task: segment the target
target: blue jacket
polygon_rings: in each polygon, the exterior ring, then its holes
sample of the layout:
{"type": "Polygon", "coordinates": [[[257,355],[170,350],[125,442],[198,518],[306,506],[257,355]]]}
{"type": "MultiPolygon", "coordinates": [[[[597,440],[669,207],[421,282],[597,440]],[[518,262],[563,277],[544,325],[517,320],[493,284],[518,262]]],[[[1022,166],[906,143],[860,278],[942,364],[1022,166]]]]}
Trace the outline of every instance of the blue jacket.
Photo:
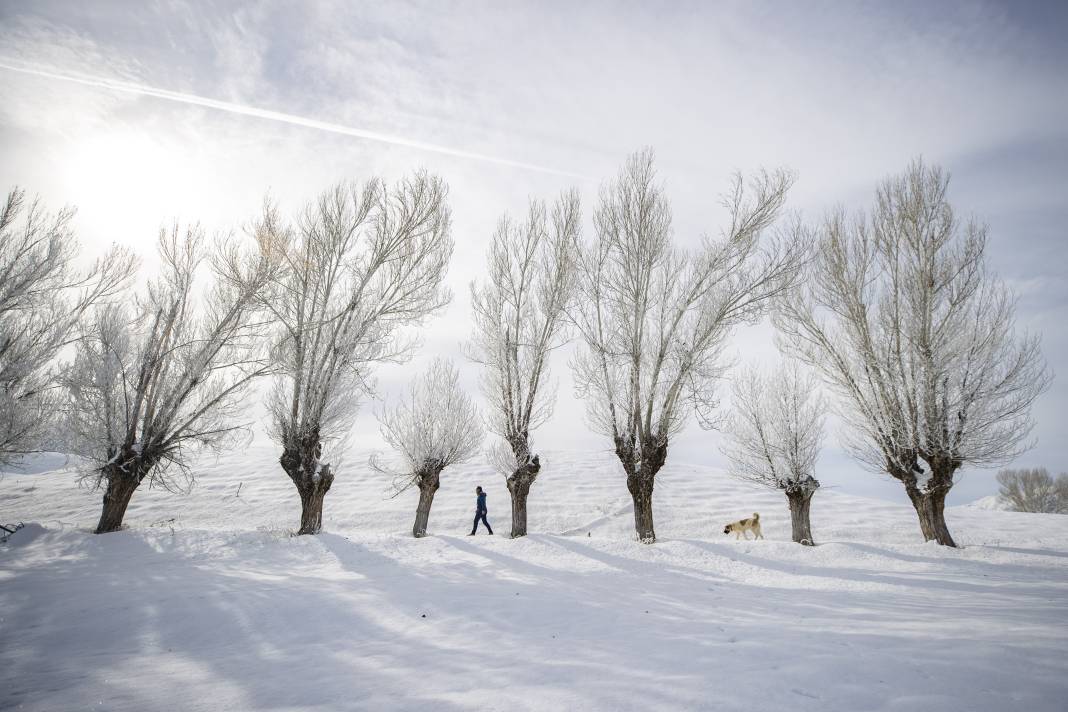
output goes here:
{"type": "Polygon", "coordinates": [[[484,492],[477,495],[477,505],[476,512],[483,513],[487,512],[486,497],[486,493],[484,492]]]}

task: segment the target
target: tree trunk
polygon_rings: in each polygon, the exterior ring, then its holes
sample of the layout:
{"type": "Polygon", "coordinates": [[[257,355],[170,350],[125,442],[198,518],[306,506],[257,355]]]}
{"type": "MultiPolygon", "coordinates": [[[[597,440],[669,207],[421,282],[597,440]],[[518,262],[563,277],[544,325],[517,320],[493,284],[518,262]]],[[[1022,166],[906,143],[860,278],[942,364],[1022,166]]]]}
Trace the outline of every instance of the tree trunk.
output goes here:
{"type": "Polygon", "coordinates": [[[296,487],[301,498],[301,525],[297,535],[316,534],[322,529],[322,512],[324,499],[332,484],[334,477],[329,464],[320,464],[322,448],[317,429],[312,429],[307,435],[291,445],[285,447],[279,462],[296,487]]]}
{"type": "Polygon", "coordinates": [[[120,530],[127,507],[133,495],[140,483],[140,479],[126,472],[113,472],[107,476],[107,485],[103,499],[103,508],[95,533],[99,534],[112,532],[120,530]]]}
{"type": "Polygon", "coordinates": [[[791,515],[792,537],[793,541],[803,545],[814,546],[814,540],[811,532],[810,517],[810,504],[815,490],[799,489],[794,491],[788,491],[787,496],[791,515]]]}
{"type": "Polygon", "coordinates": [[[507,486],[511,496],[512,520],[511,537],[515,538],[527,535],[527,500],[530,489],[540,470],[540,462],[538,456],[534,456],[527,464],[516,469],[514,473],[507,479],[507,486]]]}
{"type": "Polygon", "coordinates": [[[628,489],[632,495],[636,533],[639,541],[643,543],[654,543],[656,539],[653,521],[652,496],[655,477],[666,461],[668,442],[667,438],[647,438],[640,445],[640,458],[635,457],[636,444],[633,438],[617,438],[615,442],[615,451],[627,474],[628,489]]]}
{"type": "Polygon", "coordinates": [[[944,516],[944,506],[949,487],[941,486],[935,487],[922,490],[915,487],[907,487],[906,491],[918,515],[921,531],[926,541],[934,540],[943,546],[957,547],[947,527],[944,516]]]}
{"type": "Polygon", "coordinates": [[[953,484],[953,474],[960,466],[960,462],[946,457],[933,456],[925,458],[929,471],[923,468],[914,453],[905,453],[898,457],[899,462],[911,463],[911,467],[905,468],[888,459],[887,473],[904,484],[906,492],[916,511],[925,541],[937,541],[940,545],[957,547],[949,531],[944,518],[945,499],[953,484]]]}
{"type": "Polygon", "coordinates": [[[656,538],[653,519],[652,498],[655,474],[645,474],[641,472],[628,477],[628,488],[632,496],[636,533],[641,543],[654,543],[656,538]]]}
{"type": "Polygon", "coordinates": [[[417,538],[425,537],[427,531],[429,516],[435,494],[440,486],[440,471],[435,472],[431,471],[418,477],[418,484],[420,495],[413,530],[413,536],[417,538]]]}
{"type": "Polygon", "coordinates": [[[644,479],[634,477],[628,479],[628,488],[632,495],[636,533],[641,543],[654,543],[656,538],[653,519],[652,500],[653,478],[644,479]]]}
{"type": "Polygon", "coordinates": [[[328,476],[324,476],[321,472],[319,478],[308,477],[307,482],[302,485],[298,485],[298,489],[301,499],[301,524],[297,535],[318,534],[322,528],[322,514],[324,498],[332,483],[333,477],[327,465],[325,469],[328,476]]]}
{"type": "Polygon", "coordinates": [[[512,516],[511,537],[515,538],[527,535],[527,499],[532,481],[531,479],[513,474],[507,481],[507,486],[511,496],[511,508],[512,516]]]}

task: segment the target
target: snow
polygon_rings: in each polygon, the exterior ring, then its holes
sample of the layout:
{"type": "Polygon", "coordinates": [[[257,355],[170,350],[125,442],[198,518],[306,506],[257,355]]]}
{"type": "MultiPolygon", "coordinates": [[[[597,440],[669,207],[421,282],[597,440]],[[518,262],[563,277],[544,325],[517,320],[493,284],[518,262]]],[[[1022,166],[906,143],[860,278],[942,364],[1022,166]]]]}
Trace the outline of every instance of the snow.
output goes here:
{"type": "Polygon", "coordinates": [[[947,519],[961,551],[923,544],[911,508],[822,489],[812,502],[814,549],[791,544],[788,512],[783,494],[729,480],[710,467],[670,462],[658,478],[654,502],[659,543],[649,546],[634,543],[632,514],[623,477],[609,454],[546,453],[530,498],[530,537],[508,540],[508,498],[503,479],[481,464],[445,469],[425,540],[409,536],[418,491],[392,498],[389,478],[366,467],[366,452],[348,456],[326,498],[325,533],[315,537],[289,537],[299,520],[299,498],[269,445],[256,443],[240,453],[196,466],[198,485],[188,497],[151,489],[137,492],[126,517],[127,531],[97,537],[89,532],[99,516],[100,493],[79,488],[61,456],[0,478],[0,522],[27,522],[0,550],[0,709],[43,710],[638,710],[1063,710],[1068,691],[1068,518],[961,507],[948,509],[947,519]],[[722,534],[723,524],[759,511],[766,541],[736,541],[722,534]],[[496,536],[469,536],[477,484],[486,487],[496,536]]]}
{"type": "Polygon", "coordinates": [[[966,506],[984,510],[997,511],[1012,511],[1011,505],[996,494],[986,496],[976,500],[966,505],[966,506]]]}

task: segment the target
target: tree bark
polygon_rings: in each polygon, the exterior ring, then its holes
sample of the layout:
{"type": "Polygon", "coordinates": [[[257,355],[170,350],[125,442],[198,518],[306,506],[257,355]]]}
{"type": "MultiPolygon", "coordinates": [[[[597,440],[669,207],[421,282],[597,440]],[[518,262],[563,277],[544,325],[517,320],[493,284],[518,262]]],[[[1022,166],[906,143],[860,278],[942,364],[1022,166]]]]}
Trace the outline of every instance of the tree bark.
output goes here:
{"type": "Polygon", "coordinates": [[[632,496],[636,533],[639,541],[643,543],[654,543],[656,539],[653,519],[652,498],[655,477],[666,461],[668,442],[666,438],[650,438],[640,444],[640,460],[635,458],[637,444],[633,438],[615,438],[616,452],[627,474],[627,486],[632,496]]]}
{"type": "Polygon", "coordinates": [[[791,516],[792,540],[803,545],[813,546],[815,542],[811,533],[810,516],[810,503],[815,490],[800,488],[792,491],[787,491],[787,495],[791,516]]]}
{"type": "Polygon", "coordinates": [[[313,477],[308,477],[306,482],[298,486],[302,507],[300,528],[297,535],[318,534],[322,528],[322,514],[324,498],[332,483],[333,477],[329,470],[329,466],[325,466],[317,479],[313,477]]]}
{"type": "Polygon", "coordinates": [[[643,543],[654,543],[656,539],[653,518],[652,497],[654,482],[654,475],[645,475],[639,473],[633,476],[628,476],[627,484],[632,497],[636,532],[638,539],[643,543]]]}
{"type": "Polygon", "coordinates": [[[957,546],[949,531],[944,518],[944,506],[949,487],[938,486],[921,490],[915,487],[906,487],[906,491],[917,513],[922,533],[926,541],[936,540],[941,545],[953,547],[957,546]]]}
{"type": "Polygon", "coordinates": [[[531,486],[534,482],[540,470],[540,462],[538,456],[534,456],[527,464],[516,469],[514,473],[506,479],[507,486],[511,496],[512,520],[511,537],[515,538],[527,535],[527,500],[531,486]]]}
{"type": "Polygon", "coordinates": [[[103,509],[95,533],[99,534],[117,531],[121,529],[125,513],[129,503],[141,480],[131,473],[114,471],[107,476],[107,486],[103,498],[103,509]]]}
{"type": "Polygon", "coordinates": [[[103,470],[103,476],[107,483],[103,500],[102,512],[95,533],[99,534],[117,531],[122,528],[123,519],[129,503],[134,493],[158,460],[145,451],[125,445],[110,452],[109,464],[103,470]]]}
{"type": "Polygon", "coordinates": [[[897,458],[901,462],[912,462],[911,468],[903,468],[888,459],[887,472],[905,486],[906,492],[916,512],[925,541],[937,541],[940,545],[957,547],[949,531],[944,518],[945,499],[953,484],[953,474],[961,464],[949,458],[931,457],[926,463],[930,469],[925,471],[914,453],[907,453],[897,458]]]}
{"type": "Polygon", "coordinates": [[[332,484],[334,476],[329,465],[322,465],[319,460],[322,450],[317,430],[291,446],[285,447],[279,462],[296,487],[301,498],[301,524],[297,535],[316,534],[322,529],[322,514],[324,499],[332,484]]]}
{"type": "Polygon", "coordinates": [[[429,516],[435,494],[440,486],[440,470],[430,470],[417,475],[418,486],[420,493],[413,530],[413,536],[417,538],[425,537],[427,531],[429,516]]]}

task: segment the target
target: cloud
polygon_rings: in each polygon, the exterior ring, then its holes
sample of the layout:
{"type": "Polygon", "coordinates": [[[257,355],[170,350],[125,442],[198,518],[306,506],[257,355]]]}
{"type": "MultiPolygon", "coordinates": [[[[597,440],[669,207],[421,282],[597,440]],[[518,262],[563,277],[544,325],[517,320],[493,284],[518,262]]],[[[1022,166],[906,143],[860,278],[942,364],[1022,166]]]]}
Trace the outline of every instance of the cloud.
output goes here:
{"type": "MultiPolygon", "coordinates": [[[[494,224],[501,212],[522,213],[529,195],[547,198],[577,182],[588,217],[596,201],[596,182],[568,174],[610,177],[629,150],[651,143],[672,203],[677,241],[690,246],[719,227],[716,198],[732,170],[786,164],[801,176],[789,202],[812,219],[834,203],[853,209],[869,206],[876,183],[920,153],[954,172],[952,196],[960,210],[990,222],[992,267],[1021,286],[1021,322],[1039,329],[1067,313],[1065,289],[1026,288],[1058,279],[1063,249],[1065,154],[1050,147],[1068,144],[1068,92],[1064,91],[1065,50],[1050,18],[984,3],[893,4],[633,4],[469,3],[456,7],[429,3],[261,3],[234,11],[224,3],[107,4],[40,0],[4,3],[0,51],[7,65],[58,75],[63,79],[1,70],[0,180],[41,191],[49,204],[78,203],[82,239],[136,243],[143,251],[159,223],[177,215],[201,218],[218,230],[239,229],[254,215],[267,189],[289,213],[334,181],[381,175],[391,179],[420,166],[439,173],[450,183],[457,251],[448,279],[457,299],[444,315],[428,323],[422,362],[438,352],[451,353],[470,330],[466,284],[480,273],[494,224]],[[130,200],[133,187],[153,199],[130,200]]],[[[581,406],[571,395],[565,352],[552,363],[561,385],[555,419],[535,436],[544,447],[604,447],[602,440],[585,432],[581,406]]],[[[1068,462],[1068,442],[1055,414],[1066,396],[1060,388],[1043,403],[1034,462],[1068,462]]],[[[716,461],[715,436],[693,428],[672,444],[672,458],[716,461]]],[[[730,349],[742,359],[767,361],[777,356],[765,328],[739,332],[730,349]]],[[[830,445],[825,483],[838,477],[860,490],[864,481],[830,445]]],[[[398,389],[413,369],[381,369],[383,390],[398,389]]],[[[377,439],[373,419],[360,418],[356,442],[377,439]]],[[[1068,371],[1064,348],[1048,353],[1056,371],[1068,371]]]]}
{"type": "Polygon", "coordinates": [[[506,166],[576,178],[583,176],[552,168],[415,140],[280,112],[178,92],[108,78],[57,72],[35,67],[16,65],[5,59],[0,59],[0,69],[92,87],[170,101],[322,131],[456,157],[498,164],[506,166]]]}

